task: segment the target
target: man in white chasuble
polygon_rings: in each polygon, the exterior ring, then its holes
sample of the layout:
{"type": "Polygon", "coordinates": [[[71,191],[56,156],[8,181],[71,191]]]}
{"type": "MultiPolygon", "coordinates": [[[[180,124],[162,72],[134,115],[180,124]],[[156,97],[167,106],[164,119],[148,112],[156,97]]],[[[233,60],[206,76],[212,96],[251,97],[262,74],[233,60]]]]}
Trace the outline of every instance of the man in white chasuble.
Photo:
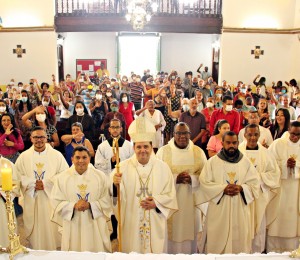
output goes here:
{"type": "Polygon", "coordinates": [[[182,253],[188,254],[197,253],[197,234],[202,231],[201,211],[196,207],[194,197],[199,189],[199,176],[207,160],[205,154],[202,149],[195,145],[193,143],[190,139],[190,130],[188,124],[181,122],[174,127],[174,138],[171,139],[168,144],[160,148],[157,153],[157,157],[168,164],[172,172],[176,189],[176,193],[179,210],[168,220],[168,252],[173,254],[182,253]]]}
{"type": "Polygon", "coordinates": [[[58,225],[52,222],[51,221],[52,208],[50,201],[50,196],[53,186],[53,177],[67,169],[68,165],[65,159],[61,153],[54,149],[47,142],[47,138],[46,131],[41,127],[35,127],[31,132],[31,142],[33,143],[32,147],[22,153],[16,161],[15,168],[18,178],[21,183],[21,189],[24,198],[23,209],[23,215],[25,234],[30,243],[30,248],[38,250],[56,250],[60,245],[61,237],[58,231],[58,225]]]}
{"type": "Polygon", "coordinates": [[[200,175],[200,192],[197,198],[199,204],[209,202],[205,225],[207,237],[203,236],[206,253],[222,254],[229,253],[250,253],[254,227],[251,218],[252,214],[250,204],[258,197],[259,187],[259,177],[257,172],[252,164],[238,149],[238,136],[231,131],[224,134],[222,140],[223,148],[218,154],[210,158],[205,165],[200,175]]]}
{"type": "MultiPolygon", "coordinates": [[[[279,192],[280,180],[280,171],[278,166],[274,158],[270,153],[263,145],[259,143],[260,135],[260,127],[256,124],[250,124],[245,127],[244,136],[244,140],[239,146],[239,150],[249,159],[256,169],[258,173],[260,178],[260,182],[259,197],[255,200],[253,204],[254,208],[254,232],[255,236],[252,243],[252,253],[258,252],[261,253],[265,251],[266,239],[266,232],[267,222],[265,212],[270,202],[275,200],[279,192]]],[[[269,215],[268,222],[272,222],[274,218],[272,219],[269,215]]],[[[274,212],[276,210],[273,208],[274,212]]]]}
{"type": "MultiPolygon", "coordinates": [[[[152,141],[155,136],[156,131],[153,125],[143,117],[138,117],[130,126],[128,131],[131,138],[134,143],[134,150],[135,154],[130,158],[120,163],[120,169],[119,174],[115,169],[111,175],[113,182],[113,190],[114,202],[116,202],[116,186],[120,184],[121,206],[121,213],[120,217],[116,212],[117,219],[121,219],[122,241],[122,251],[127,253],[131,252],[146,253],[167,253],[167,243],[168,239],[167,232],[167,220],[177,209],[176,193],[172,174],[168,165],[154,156],[153,152],[152,141]]],[[[115,209],[118,205],[114,203],[115,209]]]]}
{"type": "Polygon", "coordinates": [[[289,131],[287,135],[275,140],[269,148],[270,153],[273,155],[279,166],[281,174],[280,176],[281,180],[280,185],[280,197],[276,206],[275,202],[273,206],[267,209],[267,217],[276,214],[276,219],[270,225],[268,229],[267,240],[267,252],[282,252],[294,250],[299,247],[300,231],[299,187],[300,171],[300,122],[295,121],[291,123],[289,131]],[[277,209],[278,207],[278,211],[274,211],[277,209]]]}
{"type": "Polygon", "coordinates": [[[79,146],[74,149],[72,157],[72,166],[61,174],[55,180],[51,196],[54,209],[53,220],[62,226],[62,250],[67,251],[76,251],[107,252],[111,252],[110,236],[107,223],[110,219],[112,211],[112,206],[110,197],[108,191],[107,177],[104,173],[96,169],[90,162],[91,157],[87,147],[79,146]]]}

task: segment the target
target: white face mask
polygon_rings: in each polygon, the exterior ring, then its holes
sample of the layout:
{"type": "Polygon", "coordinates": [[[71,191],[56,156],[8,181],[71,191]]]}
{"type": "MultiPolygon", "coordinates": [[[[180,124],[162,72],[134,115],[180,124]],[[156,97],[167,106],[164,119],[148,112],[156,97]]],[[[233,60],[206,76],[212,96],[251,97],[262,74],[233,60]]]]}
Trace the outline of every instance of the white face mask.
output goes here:
{"type": "Polygon", "coordinates": [[[113,93],[110,92],[106,93],[106,95],[107,97],[111,97],[113,95],[111,94],[113,93]]]}
{"type": "Polygon", "coordinates": [[[22,97],[22,102],[26,103],[28,99],[28,97],[22,97]]]}
{"type": "Polygon", "coordinates": [[[4,106],[0,106],[0,112],[2,113],[6,111],[6,107],[4,106]]]}
{"type": "Polygon", "coordinates": [[[228,112],[232,111],[233,107],[233,105],[226,105],[225,110],[228,112]]]}
{"type": "Polygon", "coordinates": [[[107,88],[110,88],[112,86],[110,84],[106,84],[107,88]]]}
{"type": "Polygon", "coordinates": [[[241,93],[245,94],[246,93],[246,89],[241,88],[241,90],[240,88],[241,93]]]}
{"type": "Polygon", "coordinates": [[[215,95],[217,96],[215,97],[221,98],[222,96],[223,95],[219,93],[215,95]]]}
{"type": "Polygon", "coordinates": [[[189,109],[189,105],[185,104],[182,106],[184,112],[187,112],[189,109]]]}
{"type": "Polygon", "coordinates": [[[77,108],[75,109],[78,116],[79,115],[80,115],[84,114],[84,109],[82,108],[77,108]]]}
{"type": "Polygon", "coordinates": [[[14,86],[14,82],[11,81],[9,84],[12,86],[14,86]]]}
{"type": "Polygon", "coordinates": [[[126,103],[128,101],[127,97],[122,97],[122,102],[126,103]]]}
{"type": "Polygon", "coordinates": [[[139,82],[142,80],[139,78],[137,78],[136,81],[139,82]]]}
{"type": "Polygon", "coordinates": [[[42,105],[46,107],[47,106],[49,105],[49,102],[45,101],[42,101],[42,105]]]}
{"type": "Polygon", "coordinates": [[[37,114],[36,116],[36,120],[39,122],[44,122],[46,118],[46,114],[37,114]]]}
{"type": "Polygon", "coordinates": [[[100,100],[101,98],[102,100],[102,95],[100,94],[96,94],[96,99],[100,100]]]}
{"type": "Polygon", "coordinates": [[[210,108],[214,106],[215,105],[211,102],[207,102],[206,105],[209,109],[210,108]]]}

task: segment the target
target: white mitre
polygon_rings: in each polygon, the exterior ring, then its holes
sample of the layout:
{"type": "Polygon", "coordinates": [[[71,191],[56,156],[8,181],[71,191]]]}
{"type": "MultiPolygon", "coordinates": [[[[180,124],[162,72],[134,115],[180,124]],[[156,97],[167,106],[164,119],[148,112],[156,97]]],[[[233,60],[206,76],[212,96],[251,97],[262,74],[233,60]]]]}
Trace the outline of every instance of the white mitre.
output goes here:
{"type": "Polygon", "coordinates": [[[153,142],[155,138],[156,130],[152,123],[144,117],[139,117],[133,121],[129,127],[128,132],[129,136],[130,134],[131,139],[134,143],[139,142],[153,142]]]}

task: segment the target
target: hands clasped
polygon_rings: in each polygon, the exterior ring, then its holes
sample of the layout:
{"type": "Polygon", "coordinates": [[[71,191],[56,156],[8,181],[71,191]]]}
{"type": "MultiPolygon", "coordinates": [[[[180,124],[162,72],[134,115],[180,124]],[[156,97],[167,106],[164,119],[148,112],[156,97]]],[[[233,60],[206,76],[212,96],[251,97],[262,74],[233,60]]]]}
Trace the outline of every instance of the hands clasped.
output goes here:
{"type": "Polygon", "coordinates": [[[228,184],[224,190],[224,194],[231,196],[234,196],[239,194],[243,189],[241,185],[232,184],[228,184]]]}

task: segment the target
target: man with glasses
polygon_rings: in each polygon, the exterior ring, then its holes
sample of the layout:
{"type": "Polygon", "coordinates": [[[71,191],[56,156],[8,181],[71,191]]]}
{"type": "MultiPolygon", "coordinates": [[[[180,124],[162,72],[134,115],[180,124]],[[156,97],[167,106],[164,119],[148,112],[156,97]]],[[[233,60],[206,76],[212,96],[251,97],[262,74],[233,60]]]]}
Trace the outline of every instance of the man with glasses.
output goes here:
{"type": "MultiPolygon", "coordinates": [[[[116,164],[116,156],[113,150],[113,142],[115,138],[118,140],[119,152],[119,156],[120,162],[125,160],[131,157],[134,153],[133,148],[131,143],[123,138],[120,134],[122,131],[122,125],[120,120],[116,119],[112,119],[109,124],[109,128],[110,138],[109,138],[98,146],[95,157],[95,168],[96,168],[104,173],[108,176],[108,182],[111,171],[115,168],[116,164]]],[[[114,215],[112,216],[113,233],[111,235],[111,240],[117,238],[117,223],[116,219],[114,215]]]]}
{"type": "Polygon", "coordinates": [[[61,153],[51,147],[51,145],[47,143],[47,136],[45,130],[41,127],[37,126],[31,132],[31,137],[32,147],[22,153],[17,160],[15,166],[16,172],[21,184],[21,188],[24,198],[24,210],[23,214],[25,234],[25,238],[29,240],[31,248],[37,250],[56,250],[60,245],[60,238],[57,225],[51,221],[52,208],[50,204],[50,196],[53,185],[53,178],[58,174],[69,168],[65,159],[61,153]]]}
{"type": "Polygon", "coordinates": [[[299,197],[300,162],[300,122],[294,120],[291,124],[288,135],[275,140],[269,148],[270,153],[274,156],[279,166],[281,172],[280,193],[277,203],[276,202],[267,210],[267,215],[276,215],[276,219],[269,225],[267,240],[267,252],[284,252],[293,250],[297,248],[299,244],[300,232],[299,197]],[[276,208],[278,208],[278,212],[276,212],[276,208]]]}
{"type": "Polygon", "coordinates": [[[171,139],[168,144],[160,148],[157,153],[157,157],[168,164],[172,172],[176,186],[176,195],[179,209],[168,221],[169,234],[168,241],[168,253],[175,254],[179,253],[190,254],[197,253],[197,234],[202,231],[201,228],[201,216],[200,211],[195,207],[194,197],[199,187],[199,176],[207,160],[203,150],[194,144],[190,139],[191,133],[188,125],[183,122],[179,122],[174,128],[174,138],[171,139]]]}

